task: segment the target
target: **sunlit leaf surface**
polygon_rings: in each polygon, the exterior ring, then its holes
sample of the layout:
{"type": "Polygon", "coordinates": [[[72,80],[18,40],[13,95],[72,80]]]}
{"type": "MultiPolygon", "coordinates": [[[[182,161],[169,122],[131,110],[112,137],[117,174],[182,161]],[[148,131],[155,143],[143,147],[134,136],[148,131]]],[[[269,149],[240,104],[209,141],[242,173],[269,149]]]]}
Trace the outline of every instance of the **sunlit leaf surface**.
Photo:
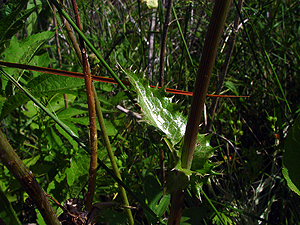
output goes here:
{"type": "Polygon", "coordinates": [[[175,108],[176,104],[172,102],[172,98],[165,97],[165,91],[163,88],[159,89],[155,88],[154,89],[150,88],[148,82],[144,79],[132,73],[127,72],[127,74],[133,87],[134,87],[138,95],[138,102],[144,114],[144,120],[148,122],[151,125],[161,130],[171,141],[173,145],[177,144],[182,138],[184,134],[186,125],[186,118],[181,115],[175,108]]]}

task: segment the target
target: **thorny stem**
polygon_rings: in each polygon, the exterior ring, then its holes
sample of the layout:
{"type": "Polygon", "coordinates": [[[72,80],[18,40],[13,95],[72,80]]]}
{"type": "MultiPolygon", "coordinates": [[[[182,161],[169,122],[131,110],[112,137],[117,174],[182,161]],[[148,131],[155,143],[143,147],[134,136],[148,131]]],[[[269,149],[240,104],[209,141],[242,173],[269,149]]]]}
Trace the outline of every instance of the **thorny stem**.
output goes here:
{"type": "MultiPolygon", "coordinates": [[[[90,69],[88,61],[85,50],[83,38],[79,37],[80,46],[81,50],[82,60],[83,71],[85,79],[85,85],[86,89],[88,106],[90,126],[90,163],[89,176],[88,191],[86,197],[86,209],[88,212],[91,210],[95,189],[96,183],[97,161],[97,134],[96,117],[95,104],[94,95],[92,87],[92,82],[90,69]]],[[[72,0],[73,7],[75,14],[76,21],[78,28],[82,31],[78,10],[76,0],[72,0]]]]}

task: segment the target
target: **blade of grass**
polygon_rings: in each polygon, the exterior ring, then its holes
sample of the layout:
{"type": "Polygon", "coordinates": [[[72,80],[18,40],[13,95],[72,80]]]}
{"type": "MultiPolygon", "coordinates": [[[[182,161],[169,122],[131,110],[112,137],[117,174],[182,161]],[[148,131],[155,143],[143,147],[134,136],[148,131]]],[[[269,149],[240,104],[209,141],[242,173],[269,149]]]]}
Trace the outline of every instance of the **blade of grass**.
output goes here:
{"type": "MultiPolygon", "coordinates": [[[[278,105],[282,110],[282,111],[288,122],[291,125],[290,121],[283,107],[280,103],[279,99],[275,93],[267,78],[266,79],[264,72],[263,74],[262,68],[260,64],[257,56],[253,46],[254,46],[249,34],[247,27],[245,26],[245,22],[242,15],[240,11],[237,11],[238,13],[244,29],[247,39],[246,39],[249,44],[251,50],[258,69],[264,78],[268,85],[268,87],[276,101],[278,105]]],[[[248,15],[244,10],[243,12],[248,19],[248,22],[250,17],[248,15]]],[[[234,0],[234,4],[238,7],[238,3],[234,0]]],[[[252,28],[254,29],[252,23],[250,23],[252,28]]]]}

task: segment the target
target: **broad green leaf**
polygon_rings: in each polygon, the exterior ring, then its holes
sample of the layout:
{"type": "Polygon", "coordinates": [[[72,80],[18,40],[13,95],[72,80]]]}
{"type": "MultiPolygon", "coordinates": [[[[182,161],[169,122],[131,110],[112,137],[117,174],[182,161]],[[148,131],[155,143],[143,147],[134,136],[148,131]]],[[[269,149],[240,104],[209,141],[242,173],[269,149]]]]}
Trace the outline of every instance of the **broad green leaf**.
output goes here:
{"type": "Polygon", "coordinates": [[[72,185],[80,176],[84,175],[88,175],[89,163],[89,158],[84,156],[77,156],[73,158],[72,157],[70,168],[67,168],[65,172],[67,175],[67,181],[69,186],[73,186],[72,185]]]}
{"type": "Polygon", "coordinates": [[[300,117],[299,114],[288,134],[284,144],[285,150],[283,157],[283,174],[286,180],[288,185],[291,189],[292,190],[299,195],[300,195],[300,175],[299,177],[300,171],[300,121],[300,117]]]}
{"type": "MultiPolygon", "coordinates": [[[[33,35],[32,35],[25,39],[20,41],[14,36],[10,41],[10,45],[3,53],[5,57],[4,56],[4,61],[23,64],[29,64],[29,63],[36,53],[44,43],[46,43],[49,39],[53,37],[54,33],[53,31],[46,31],[33,35]]],[[[23,74],[25,70],[21,69],[9,68],[4,68],[4,71],[10,74],[16,79],[18,80],[23,74]]]]}
{"type": "MultiPolygon", "coordinates": [[[[47,74],[43,74],[33,79],[33,80],[28,83],[27,87],[36,98],[44,96],[50,96],[59,93],[63,94],[64,93],[70,93],[72,89],[84,85],[82,80],[70,77],[56,76],[47,74]]],[[[29,99],[24,93],[20,92],[15,95],[10,96],[5,102],[2,108],[1,114],[0,118],[2,119],[6,116],[13,110],[21,105],[26,103],[29,99]]]]}
{"type": "Polygon", "coordinates": [[[64,110],[58,114],[58,117],[63,120],[66,119],[68,119],[74,116],[79,115],[86,115],[88,111],[84,108],[80,108],[76,106],[71,106],[73,107],[70,107],[64,110]]]}
{"type": "Polygon", "coordinates": [[[176,108],[176,103],[172,103],[172,98],[165,97],[165,89],[163,88],[159,89],[155,88],[154,89],[150,88],[148,83],[144,78],[139,78],[134,73],[128,72],[127,74],[133,87],[134,87],[138,95],[138,102],[145,116],[143,119],[151,125],[161,130],[171,141],[173,145],[177,144],[182,138],[184,134],[186,125],[186,118],[179,113],[176,108]]]}
{"type": "MultiPolygon", "coordinates": [[[[108,137],[109,136],[115,136],[117,133],[117,131],[113,124],[109,121],[105,119],[104,120],[104,121],[108,137]]],[[[88,126],[89,124],[89,119],[86,115],[85,117],[73,118],[69,118],[69,121],[83,125],[88,126]]],[[[100,130],[100,127],[98,123],[97,124],[97,129],[100,130]]]]}
{"type": "MultiPolygon", "coordinates": [[[[48,105],[47,107],[50,111],[55,112],[56,112],[65,108],[65,102],[64,95],[62,93],[58,93],[52,97],[50,101],[48,101],[48,105]]],[[[66,95],[68,104],[72,104],[76,98],[76,96],[71,94],[66,95]]]]}

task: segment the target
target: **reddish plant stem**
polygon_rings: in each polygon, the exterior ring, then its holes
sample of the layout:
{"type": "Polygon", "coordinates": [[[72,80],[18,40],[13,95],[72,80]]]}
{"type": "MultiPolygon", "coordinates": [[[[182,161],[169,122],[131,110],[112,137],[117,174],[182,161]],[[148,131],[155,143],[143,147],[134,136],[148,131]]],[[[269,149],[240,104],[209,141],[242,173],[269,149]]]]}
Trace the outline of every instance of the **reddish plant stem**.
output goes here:
{"type": "Polygon", "coordinates": [[[214,64],[220,39],[223,32],[224,26],[231,3],[231,0],[216,0],[208,29],[200,62],[198,70],[197,75],[195,86],[193,94],[193,98],[191,106],[189,113],[183,145],[182,150],[182,156],[181,160],[182,164],[182,168],[189,169],[191,166],[195,147],[200,123],[205,101],[210,79],[214,64]]]}
{"type": "MultiPolygon", "coordinates": [[[[96,183],[97,161],[97,135],[96,118],[95,103],[93,91],[92,86],[92,80],[88,60],[87,58],[83,39],[79,37],[79,41],[81,50],[82,59],[83,73],[85,78],[85,82],[87,97],[89,115],[90,127],[90,147],[91,151],[89,175],[88,190],[86,197],[86,211],[90,211],[92,209],[92,205],[95,189],[96,183]]],[[[82,31],[76,0],[72,0],[73,7],[75,14],[76,23],[79,29],[82,31]]]]}
{"type": "MultiPolygon", "coordinates": [[[[190,169],[192,162],[200,124],[206,96],[212,71],[214,64],[220,40],[229,9],[231,4],[231,0],[216,0],[209,25],[199,66],[194,90],[193,94],[193,98],[189,114],[182,148],[181,165],[183,169],[190,169]]],[[[183,206],[184,192],[180,189],[173,193],[172,196],[170,215],[168,225],[180,225],[181,213],[183,206]]]]}
{"type": "MultiPolygon", "coordinates": [[[[34,71],[56,75],[71,77],[79,78],[84,79],[84,74],[80,73],[69,71],[58,70],[50,68],[41,67],[28,65],[24,64],[13,63],[0,61],[0,65],[12,68],[18,68],[27,70],[32,71],[34,71]]],[[[96,76],[92,75],[92,80],[94,81],[103,82],[107,83],[118,84],[113,78],[104,77],[96,76]]],[[[194,94],[191,92],[174,89],[166,88],[166,92],[170,93],[184,95],[191,96],[194,94]]],[[[208,94],[205,96],[210,97],[222,97],[231,98],[250,97],[248,96],[225,95],[216,95],[208,94]]],[[[130,86],[130,82],[122,80],[121,81],[125,86],[130,86]]],[[[150,85],[151,88],[160,88],[162,87],[150,85]]]]}

